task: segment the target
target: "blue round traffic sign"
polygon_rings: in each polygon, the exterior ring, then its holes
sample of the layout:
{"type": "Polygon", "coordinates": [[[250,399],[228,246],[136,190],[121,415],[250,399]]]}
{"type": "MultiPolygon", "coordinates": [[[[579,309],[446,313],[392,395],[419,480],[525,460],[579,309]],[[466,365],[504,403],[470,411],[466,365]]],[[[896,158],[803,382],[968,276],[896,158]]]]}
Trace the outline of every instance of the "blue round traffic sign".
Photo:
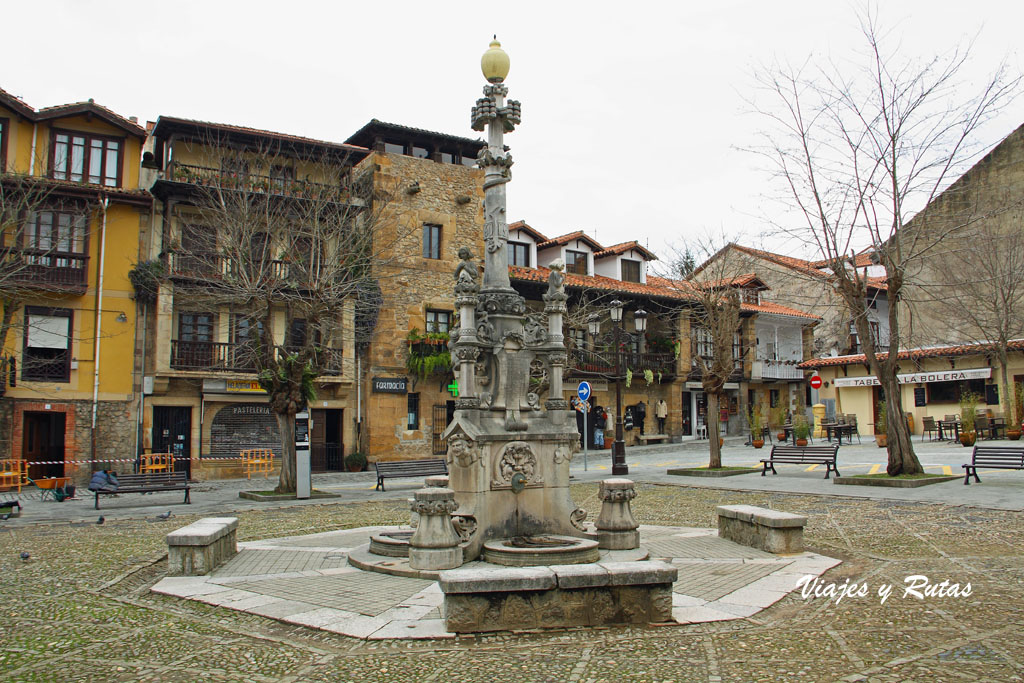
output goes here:
{"type": "Polygon", "coordinates": [[[579,385],[577,390],[577,394],[581,401],[587,401],[591,394],[591,386],[589,382],[585,381],[581,381],[579,385]]]}

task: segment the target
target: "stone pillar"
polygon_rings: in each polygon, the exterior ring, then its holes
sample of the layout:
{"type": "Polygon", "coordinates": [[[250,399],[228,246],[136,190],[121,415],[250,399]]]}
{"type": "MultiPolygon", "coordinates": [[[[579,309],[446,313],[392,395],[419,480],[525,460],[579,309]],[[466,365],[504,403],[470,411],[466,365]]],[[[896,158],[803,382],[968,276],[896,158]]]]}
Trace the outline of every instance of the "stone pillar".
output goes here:
{"type": "Polygon", "coordinates": [[[411,510],[419,515],[419,523],[415,532],[410,540],[409,563],[411,568],[426,570],[453,569],[462,565],[463,559],[459,536],[455,529],[450,516],[459,506],[454,499],[454,491],[444,487],[430,487],[416,491],[411,510]]]}
{"type": "MultiPolygon", "coordinates": [[[[424,483],[426,488],[447,488],[449,484],[449,479],[448,475],[433,475],[425,478],[424,483]]],[[[411,511],[410,526],[414,528],[418,527],[419,521],[419,515],[415,508],[415,498],[408,500],[411,511]]]]}
{"type": "Polygon", "coordinates": [[[630,502],[636,495],[634,481],[622,478],[601,480],[599,494],[602,504],[602,508],[596,523],[599,547],[603,549],[615,550],[634,549],[639,547],[639,536],[638,525],[632,514],[630,502]]]}
{"type": "Polygon", "coordinates": [[[814,430],[813,435],[818,438],[822,438],[826,436],[825,431],[822,427],[826,413],[826,408],[824,404],[817,403],[812,406],[812,410],[814,421],[814,430]]]}

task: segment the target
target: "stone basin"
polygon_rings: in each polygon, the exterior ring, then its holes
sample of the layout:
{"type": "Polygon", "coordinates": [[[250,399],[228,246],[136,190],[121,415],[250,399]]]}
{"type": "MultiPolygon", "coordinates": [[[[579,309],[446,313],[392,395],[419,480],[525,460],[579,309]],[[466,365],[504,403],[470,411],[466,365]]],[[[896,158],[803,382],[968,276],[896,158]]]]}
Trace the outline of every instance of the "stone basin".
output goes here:
{"type": "Polygon", "coordinates": [[[369,552],[375,555],[390,557],[408,557],[410,548],[410,540],[415,531],[412,530],[402,530],[398,531],[389,531],[381,534],[370,536],[369,552]]]}
{"type": "Polygon", "coordinates": [[[600,559],[598,544],[595,540],[556,535],[545,535],[537,537],[519,537],[494,540],[484,543],[482,557],[484,561],[499,565],[519,567],[593,563],[600,559]]]}

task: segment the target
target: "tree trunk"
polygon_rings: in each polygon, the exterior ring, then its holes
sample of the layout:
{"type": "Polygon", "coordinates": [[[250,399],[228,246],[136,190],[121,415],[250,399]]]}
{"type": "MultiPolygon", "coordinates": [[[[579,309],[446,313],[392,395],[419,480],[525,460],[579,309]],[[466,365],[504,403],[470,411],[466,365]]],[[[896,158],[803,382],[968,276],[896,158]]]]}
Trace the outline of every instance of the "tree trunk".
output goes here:
{"type": "Polygon", "coordinates": [[[1006,344],[1001,343],[999,349],[1001,390],[1007,409],[1005,412],[1006,424],[1006,429],[1020,429],[1020,422],[1021,418],[1017,413],[1015,392],[1011,392],[1011,386],[1008,373],[1008,356],[1006,344]]]}
{"type": "Polygon", "coordinates": [[[900,387],[894,376],[887,376],[883,385],[885,390],[886,400],[886,426],[888,463],[886,471],[891,476],[902,474],[920,474],[924,471],[912,447],[911,436],[905,415],[901,406],[901,400],[900,387]]]}
{"type": "Polygon", "coordinates": [[[273,492],[281,494],[294,494],[296,490],[296,461],[295,438],[295,419],[294,414],[280,413],[275,413],[282,442],[282,456],[279,483],[273,492]]]}
{"type": "Polygon", "coordinates": [[[716,392],[708,393],[708,412],[707,419],[708,435],[710,443],[710,452],[709,469],[722,468],[721,454],[721,450],[719,442],[719,418],[720,395],[716,392]]]}

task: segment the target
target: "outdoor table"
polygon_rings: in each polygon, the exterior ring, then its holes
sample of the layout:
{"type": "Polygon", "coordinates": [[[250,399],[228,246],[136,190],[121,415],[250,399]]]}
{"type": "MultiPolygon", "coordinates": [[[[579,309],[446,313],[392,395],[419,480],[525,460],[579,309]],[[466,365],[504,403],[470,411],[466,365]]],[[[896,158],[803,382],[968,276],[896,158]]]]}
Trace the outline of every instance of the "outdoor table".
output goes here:
{"type": "Polygon", "coordinates": [[[957,420],[938,420],[939,430],[939,439],[943,441],[943,429],[952,429],[954,432],[954,438],[945,440],[959,441],[959,434],[960,422],[957,420]]]}
{"type": "Polygon", "coordinates": [[[849,433],[849,439],[852,439],[852,425],[849,425],[841,423],[828,423],[821,426],[826,430],[827,441],[831,442],[833,433],[835,435],[839,444],[842,445],[842,438],[844,433],[849,433]]]}
{"type": "Polygon", "coordinates": [[[795,447],[797,439],[796,440],[795,430],[792,424],[786,424],[782,425],[785,436],[785,440],[789,440],[792,435],[792,442],[795,447]]]}
{"type": "Polygon", "coordinates": [[[991,438],[999,438],[998,434],[1000,430],[1003,430],[1005,435],[1006,423],[1004,417],[994,417],[990,419],[991,438]]]}

